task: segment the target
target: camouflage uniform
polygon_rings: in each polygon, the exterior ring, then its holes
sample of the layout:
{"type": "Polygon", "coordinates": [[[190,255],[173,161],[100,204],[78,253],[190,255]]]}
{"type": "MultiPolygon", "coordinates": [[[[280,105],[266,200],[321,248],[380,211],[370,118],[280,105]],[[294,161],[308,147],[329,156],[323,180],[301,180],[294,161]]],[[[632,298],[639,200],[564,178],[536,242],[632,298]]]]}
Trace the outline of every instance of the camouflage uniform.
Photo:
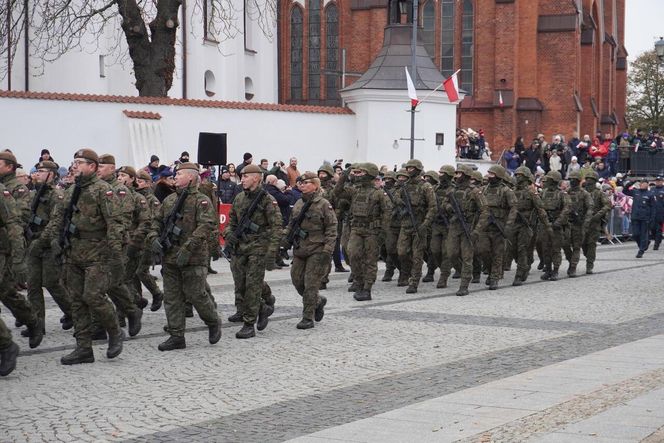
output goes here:
{"type": "Polygon", "coordinates": [[[446,212],[447,194],[452,188],[452,180],[454,176],[455,168],[450,165],[443,165],[439,171],[439,184],[435,187],[434,191],[436,202],[436,216],[433,221],[431,231],[431,238],[430,247],[434,269],[439,266],[440,270],[440,276],[436,288],[446,288],[448,279],[451,273],[452,266],[449,259],[445,245],[447,240],[448,235],[450,214],[446,212]]]}
{"type": "Polygon", "coordinates": [[[544,177],[544,188],[541,194],[544,209],[552,226],[552,232],[544,231],[539,231],[538,235],[541,246],[542,253],[542,257],[544,264],[544,273],[541,278],[544,280],[557,280],[559,267],[562,261],[561,249],[567,234],[566,230],[568,223],[570,208],[570,203],[569,198],[563,191],[559,189],[559,183],[561,179],[560,173],[556,171],[551,171],[544,177]]]}
{"type": "Polygon", "coordinates": [[[516,200],[517,214],[513,228],[508,230],[510,234],[512,255],[516,259],[517,269],[512,286],[520,286],[527,280],[531,264],[533,240],[538,229],[543,229],[548,232],[552,232],[548,218],[540,197],[532,187],[534,179],[529,168],[523,166],[514,171],[517,182],[514,192],[516,200]]]}
{"type": "MultiPolygon", "coordinates": [[[[150,272],[150,267],[153,262],[152,254],[148,247],[149,245],[146,239],[141,252],[137,269],[133,277],[132,287],[138,297],[141,297],[141,284],[145,286],[151,294],[153,298],[152,311],[156,311],[161,305],[161,300],[163,300],[163,294],[157,283],[155,278],[150,272]]],[[[149,215],[151,222],[154,218],[162,203],[156,197],[149,187],[136,191],[144,197],[147,203],[146,211],[149,215]]]]}
{"type": "MultiPolygon", "coordinates": [[[[185,303],[191,303],[210,330],[211,344],[213,333],[220,328],[221,322],[214,305],[206,293],[205,286],[209,256],[208,247],[210,233],[217,225],[216,211],[208,197],[199,191],[197,184],[189,184],[188,192],[175,225],[180,231],[179,235],[169,234],[169,239],[172,245],[168,250],[164,251],[162,259],[162,270],[164,290],[164,305],[168,325],[167,329],[171,337],[176,337],[184,348],[185,319],[185,303]]],[[[153,219],[151,231],[148,235],[148,240],[156,250],[159,237],[166,228],[165,224],[184,189],[177,189],[175,194],[169,195],[158,208],[153,219]]],[[[178,169],[198,169],[195,165],[183,162],[178,169]]],[[[160,345],[159,350],[175,349],[167,346],[168,341],[160,345]]]]}
{"type": "Polygon", "coordinates": [[[570,228],[570,241],[564,247],[565,256],[569,262],[569,267],[567,273],[571,277],[576,277],[576,270],[580,257],[581,250],[589,223],[593,213],[593,203],[590,194],[580,186],[580,180],[581,176],[578,171],[572,171],[569,176],[570,183],[570,187],[567,193],[570,200],[570,212],[569,216],[570,228]]]}
{"type": "Polygon", "coordinates": [[[502,166],[494,165],[489,168],[489,181],[488,185],[483,190],[483,197],[486,207],[484,217],[479,220],[478,227],[480,234],[478,245],[479,250],[484,262],[490,267],[490,274],[488,280],[489,289],[497,289],[498,280],[502,278],[504,270],[503,265],[504,253],[508,228],[513,227],[517,212],[514,192],[505,185],[504,178],[507,173],[502,166]]]}
{"type": "MultiPolygon", "coordinates": [[[[302,199],[298,200],[294,206],[286,232],[286,236],[293,230],[293,221],[298,218],[309,199],[313,200],[300,225],[300,229],[307,235],[294,244],[291,268],[291,280],[297,291],[303,297],[303,308],[302,321],[297,328],[306,329],[313,326],[314,314],[321,304],[325,303],[323,297],[319,297],[318,291],[325,272],[329,269],[330,257],[333,251],[337,233],[337,221],[332,205],[319,192],[307,195],[303,194],[302,199]]],[[[311,172],[312,178],[318,178],[311,172]]],[[[304,177],[307,181],[307,172],[304,177]]],[[[322,318],[316,318],[319,322],[322,318]]]]}
{"type": "MultiPolygon", "coordinates": [[[[323,198],[327,200],[330,205],[334,208],[334,196],[333,198],[334,182],[331,180],[335,172],[329,164],[325,164],[320,167],[317,172],[325,172],[327,175],[325,179],[320,179],[320,192],[323,198]]],[[[326,289],[326,286],[329,281],[329,275],[331,271],[331,267],[332,261],[329,261],[326,266],[327,269],[321,283],[321,289],[326,289]]],[[[335,256],[335,250],[331,254],[335,262],[335,266],[337,269],[342,266],[340,258],[335,256]]],[[[335,248],[336,248],[337,239],[335,234],[335,248]]]]}
{"type": "Polygon", "coordinates": [[[428,231],[435,216],[436,210],[436,203],[433,188],[429,183],[422,181],[421,174],[423,168],[420,160],[409,160],[406,164],[406,168],[413,167],[416,171],[400,186],[400,192],[395,193],[397,204],[405,208],[405,193],[409,197],[412,208],[415,225],[409,214],[403,216],[398,242],[398,253],[401,266],[404,273],[409,276],[407,293],[416,293],[420,281],[428,231]]]}
{"type": "Polygon", "coordinates": [[[383,223],[383,231],[385,235],[385,240],[386,260],[385,258],[386,269],[382,281],[392,281],[395,269],[400,269],[397,246],[398,238],[401,227],[401,219],[400,208],[396,206],[394,193],[395,191],[396,173],[392,171],[388,171],[385,175],[385,184],[383,190],[386,209],[385,216],[383,223]]]}
{"type": "Polygon", "coordinates": [[[596,256],[596,247],[600,237],[606,224],[608,215],[612,208],[610,200],[601,190],[596,187],[598,176],[594,170],[586,174],[584,185],[590,194],[592,201],[592,216],[586,228],[586,233],[582,247],[584,255],[586,258],[586,274],[593,274],[594,263],[596,256]]]}

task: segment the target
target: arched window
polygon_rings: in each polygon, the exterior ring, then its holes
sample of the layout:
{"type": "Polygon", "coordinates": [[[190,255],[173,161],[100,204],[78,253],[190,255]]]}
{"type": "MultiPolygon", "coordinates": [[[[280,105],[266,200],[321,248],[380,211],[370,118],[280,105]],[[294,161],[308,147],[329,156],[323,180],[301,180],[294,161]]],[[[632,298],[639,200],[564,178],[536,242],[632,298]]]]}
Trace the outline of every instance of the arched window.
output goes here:
{"type": "MultiPolygon", "coordinates": [[[[339,71],[339,27],[338,22],[339,16],[336,4],[330,4],[326,9],[326,52],[327,56],[326,67],[329,72],[339,71]]],[[[339,74],[328,74],[326,77],[326,98],[328,102],[337,102],[339,99],[339,74]]]]}
{"type": "Polygon", "coordinates": [[[302,100],[303,70],[303,17],[302,10],[298,7],[294,7],[291,12],[290,23],[291,32],[290,51],[290,98],[293,102],[302,100]]]}
{"type": "Polygon", "coordinates": [[[455,0],[442,0],[441,4],[442,8],[441,33],[441,51],[442,55],[441,62],[441,71],[444,77],[448,77],[454,73],[454,53],[455,7],[455,0]]]}
{"type": "Polygon", "coordinates": [[[308,0],[308,17],[309,21],[308,25],[309,33],[308,44],[309,42],[308,55],[309,55],[308,64],[309,69],[308,74],[308,100],[316,100],[320,99],[320,79],[321,29],[321,4],[322,0],[308,0]]]}
{"type": "Polygon", "coordinates": [[[422,24],[423,26],[422,37],[424,45],[428,53],[434,62],[436,62],[434,37],[435,39],[435,5],[434,0],[429,0],[424,6],[422,12],[422,24]]]}
{"type": "Polygon", "coordinates": [[[474,22],[474,16],[472,0],[464,0],[463,7],[462,23],[461,62],[461,81],[460,87],[466,91],[469,95],[472,94],[473,88],[473,58],[474,22]]]}

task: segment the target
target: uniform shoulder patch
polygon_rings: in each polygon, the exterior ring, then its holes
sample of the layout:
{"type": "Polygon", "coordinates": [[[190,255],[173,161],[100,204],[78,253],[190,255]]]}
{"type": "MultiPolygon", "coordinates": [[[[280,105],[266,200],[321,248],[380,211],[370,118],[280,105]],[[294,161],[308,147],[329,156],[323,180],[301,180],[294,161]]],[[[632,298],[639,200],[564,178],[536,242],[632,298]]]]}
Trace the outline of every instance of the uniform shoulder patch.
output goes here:
{"type": "Polygon", "coordinates": [[[333,208],[334,207],[330,204],[328,204],[328,207],[331,211],[333,208]]]}
{"type": "Polygon", "coordinates": [[[11,193],[7,190],[4,190],[3,193],[4,196],[8,198],[11,197],[11,193]]]}
{"type": "Polygon", "coordinates": [[[279,204],[275,201],[277,200],[272,200],[272,204],[273,206],[277,206],[279,204]]]}
{"type": "Polygon", "coordinates": [[[140,205],[142,206],[146,206],[147,205],[147,201],[145,199],[141,199],[140,201],[140,205]]]}
{"type": "Polygon", "coordinates": [[[160,202],[157,200],[156,199],[153,203],[154,206],[158,206],[162,203],[160,202]]]}
{"type": "Polygon", "coordinates": [[[106,197],[111,198],[113,195],[113,191],[111,190],[109,190],[105,192],[106,197]]]}
{"type": "Polygon", "coordinates": [[[118,192],[118,194],[121,198],[125,197],[126,193],[126,192],[122,190],[118,192]]]}
{"type": "Polygon", "coordinates": [[[209,201],[204,199],[200,201],[201,206],[205,207],[204,208],[208,207],[209,203],[209,201]]]}
{"type": "Polygon", "coordinates": [[[26,192],[28,190],[25,188],[21,187],[17,189],[17,192],[20,194],[22,194],[26,192]]]}
{"type": "Polygon", "coordinates": [[[64,195],[60,194],[56,197],[60,200],[64,200],[64,195]]]}

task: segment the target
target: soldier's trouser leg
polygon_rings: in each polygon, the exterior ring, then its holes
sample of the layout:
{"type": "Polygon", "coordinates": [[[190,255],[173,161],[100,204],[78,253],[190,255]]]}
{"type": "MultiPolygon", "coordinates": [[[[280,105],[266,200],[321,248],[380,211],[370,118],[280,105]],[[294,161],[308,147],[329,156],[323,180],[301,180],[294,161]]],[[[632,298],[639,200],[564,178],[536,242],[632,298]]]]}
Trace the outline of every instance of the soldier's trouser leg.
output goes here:
{"type": "Polygon", "coordinates": [[[427,239],[419,237],[414,231],[411,235],[412,249],[412,264],[409,282],[410,286],[418,286],[422,275],[422,269],[424,261],[424,255],[427,244],[426,245],[427,239]]]}
{"type": "Polygon", "coordinates": [[[298,293],[302,296],[303,302],[303,319],[314,320],[314,316],[315,310],[320,300],[319,295],[319,289],[322,277],[322,271],[324,263],[329,259],[329,254],[322,252],[303,258],[294,256],[293,263],[291,269],[291,279],[298,293]]]}
{"type": "MultiPolygon", "coordinates": [[[[540,231],[537,244],[539,245],[538,253],[540,260],[544,264],[545,270],[550,268],[552,264],[552,257],[553,251],[552,244],[552,240],[548,233],[540,231]]],[[[556,234],[554,230],[554,237],[556,234]]]]}
{"type": "Polygon", "coordinates": [[[16,283],[12,275],[10,261],[6,255],[0,255],[0,300],[12,313],[17,320],[26,325],[36,325],[37,321],[36,313],[32,309],[26,298],[15,290],[16,283]]]}
{"type": "Polygon", "coordinates": [[[386,272],[393,273],[395,269],[400,268],[397,249],[397,244],[399,233],[400,228],[388,227],[385,232],[386,261],[386,272]]]}
{"type": "Polygon", "coordinates": [[[110,263],[110,275],[111,279],[108,294],[115,305],[118,311],[126,315],[134,312],[134,311],[139,309],[132,297],[125,283],[124,275],[125,267],[124,262],[120,261],[110,263]]]}
{"type": "Polygon", "coordinates": [[[460,261],[460,269],[461,277],[460,286],[467,288],[472,278],[473,260],[473,246],[465,236],[462,230],[450,229],[446,243],[448,256],[453,263],[460,261]]]}
{"type": "Polygon", "coordinates": [[[348,243],[350,238],[351,228],[349,223],[344,222],[342,228],[341,241],[341,245],[345,260],[346,264],[351,265],[351,260],[350,253],[348,250],[349,246],[348,243]]]}
{"type": "Polygon", "coordinates": [[[502,278],[505,241],[499,232],[495,232],[494,228],[489,228],[480,238],[478,244],[478,253],[489,269],[489,278],[493,281],[497,281],[502,278]]]}
{"type": "Polygon", "coordinates": [[[370,286],[375,282],[377,270],[378,250],[377,239],[375,235],[367,234],[360,234],[356,231],[352,231],[350,237],[349,242],[349,246],[351,257],[351,267],[355,281],[363,287],[370,286]]]}
{"type": "Polygon", "coordinates": [[[239,307],[242,314],[244,323],[249,324],[255,324],[262,303],[261,294],[264,280],[265,270],[265,255],[238,255],[233,257],[231,262],[231,266],[236,292],[236,304],[239,300],[239,307]]]}
{"type": "Polygon", "coordinates": [[[573,226],[571,230],[570,236],[570,240],[566,248],[570,253],[568,259],[571,266],[576,267],[579,263],[581,251],[583,237],[583,233],[580,227],[573,226]]]}
{"type": "Polygon", "coordinates": [[[153,296],[162,292],[157,284],[156,279],[150,272],[150,268],[152,259],[150,253],[147,252],[142,255],[141,259],[136,275],[140,281],[148,290],[153,296]]]}
{"type": "Polygon", "coordinates": [[[586,259],[586,269],[593,269],[596,256],[597,243],[601,234],[599,230],[590,230],[586,234],[583,245],[583,252],[586,259]]]}
{"type": "Polygon", "coordinates": [[[324,263],[323,266],[325,270],[325,272],[322,278],[321,282],[324,283],[328,283],[329,281],[329,275],[331,271],[332,263],[332,262],[329,256],[328,259],[327,263],[324,263]]]}
{"type": "Polygon", "coordinates": [[[92,316],[106,330],[109,336],[116,335],[120,332],[116,313],[113,304],[106,296],[110,282],[110,271],[107,265],[100,263],[95,263],[80,265],[68,263],[65,267],[67,287],[71,296],[72,306],[72,314],[75,331],[74,335],[79,347],[90,348],[92,343],[92,316]]]}
{"type": "Polygon", "coordinates": [[[397,242],[397,248],[399,260],[401,265],[400,276],[401,281],[401,276],[408,277],[409,285],[411,280],[413,272],[413,266],[414,262],[413,257],[414,253],[413,249],[412,234],[412,229],[401,228],[397,242]]]}
{"type": "Polygon", "coordinates": [[[140,260],[140,255],[135,257],[129,257],[127,258],[124,272],[125,284],[130,296],[134,303],[138,303],[140,301],[141,297],[140,291],[135,291],[134,279],[139,266],[140,260]]]}
{"type": "Polygon", "coordinates": [[[269,301],[271,301],[272,295],[271,287],[265,282],[264,281],[262,286],[261,293],[261,300],[266,303],[269,301]]]}
{"type": "Polygon", "coordinates": [[[443,232],[438,225],[433,225],[432,228],[431,237],[429,245],[430,256],[429,267],[435,269],[441,267],[444,245],[444,237],[443,232]]]}
{"type": "Polygon", "coordinates": [[[554,228],[554,234],[553,238],[551,242],[551,261],[554,269],[558,269],[562,261],[562,246],[565,239],[565,234],[564,230],[554,228]]]}
{"type": "Polygon", "coordinates": [[[0,349],[4,349],[10,346],[12,342],[12,338],[11,333],[2,319],[0,319],[0,349]]]}
{"type": "Polygon", "coordinates": [[[434,226],[432,229],[432,235],[431,250],[437,265],[440,269],[440,279],[446,279],[450,276],[452,263],[451,262],[448,255],[446,246],[447,232],[447,228],[440,226],[434,226]]]}
{"type": "Polygon", "coordinates": [[[32,308],[39,319],[43,324],[45,317],[45,305],[44,301],[43,286],[47,289],[55,302],[66,316],[71,317],[71,301],[68,293],[66,289],[62,284],[60,279],[62,272],[61,266],[56,265],[53,258],[49,254],[42,257],[28,256],[28,298],[32,308]]]}
{"type": "Polygon", "coordinates": [[[532,253],[532,235],[528,229],[522,229],[524,228],[518,230],[515,236],[515,244],[513,248],[517,266],[516,277],[524,281],[530,270],[531,262],[530,258],[532,253]]]}

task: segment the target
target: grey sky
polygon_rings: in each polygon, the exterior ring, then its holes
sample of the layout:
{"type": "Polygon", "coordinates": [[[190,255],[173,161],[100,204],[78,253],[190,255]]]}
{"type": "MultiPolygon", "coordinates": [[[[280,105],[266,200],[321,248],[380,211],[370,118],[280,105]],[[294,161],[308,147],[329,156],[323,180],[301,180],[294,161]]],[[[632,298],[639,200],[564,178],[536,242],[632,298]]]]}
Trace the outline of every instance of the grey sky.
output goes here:
{"type": "Polygon", "coordinates": [[[660,37],[664,37],[664,0],[626,0],[625,35],[625,45],[629,54],[628,59],[633,60],[643,52],[654,48],[654,44],[660,37]]]}

